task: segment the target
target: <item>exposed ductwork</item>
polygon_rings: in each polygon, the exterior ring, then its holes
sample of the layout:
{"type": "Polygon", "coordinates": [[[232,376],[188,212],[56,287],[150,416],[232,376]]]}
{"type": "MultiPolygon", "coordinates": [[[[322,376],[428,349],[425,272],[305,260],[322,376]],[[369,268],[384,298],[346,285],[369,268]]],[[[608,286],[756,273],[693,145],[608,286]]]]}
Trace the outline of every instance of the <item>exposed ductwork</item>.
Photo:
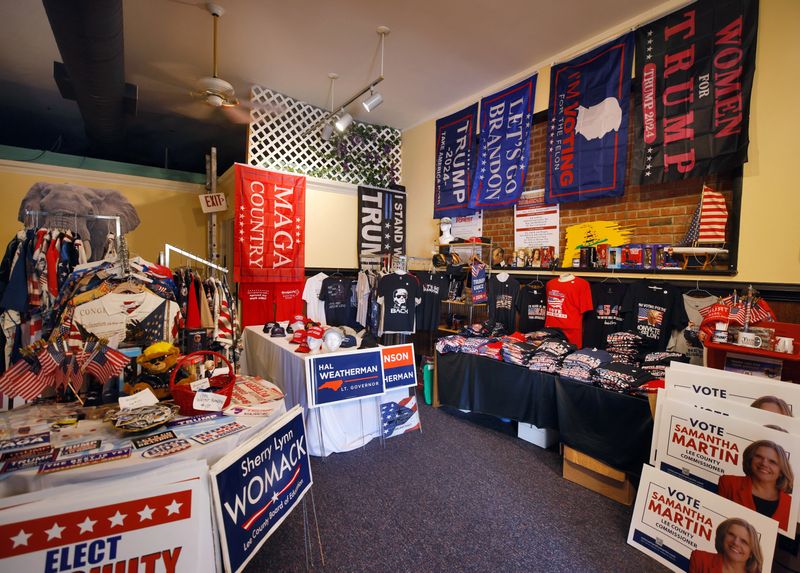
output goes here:
{"type": "Polygon", "coordinates": [[[56,62],[56,80],[64,97],[74,96],[84,121],[86,134],[97,152],[110,156],[122,145],[125,129],[125,112],[131,110],[131,98],[125,95],[133,89],[133,107],[135,111],[135,86],[126,86],[124,67],[123,0],[42,0],[66,71],[66,76],[56,62]]]}

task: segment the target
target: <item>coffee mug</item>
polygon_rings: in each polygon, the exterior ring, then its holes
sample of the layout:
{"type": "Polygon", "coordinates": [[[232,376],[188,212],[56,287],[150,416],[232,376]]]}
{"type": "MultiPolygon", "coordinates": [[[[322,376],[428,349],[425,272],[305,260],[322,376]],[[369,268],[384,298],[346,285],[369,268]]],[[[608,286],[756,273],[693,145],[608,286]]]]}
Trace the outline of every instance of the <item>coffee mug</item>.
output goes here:
{"type": "Polygon", "coordinates": [[[762,345],[762,338],[755,334],[751,332],[740,332],[738,336],[738,344],[744,346],[755,348],[760,348],[762,345]]]}
{"type": "Polygon", "coordinates": [[[777,337],[776,340],[775,351],[782,353],[793,353],[794,349],[794,339],[791,337],[777,337]]]}

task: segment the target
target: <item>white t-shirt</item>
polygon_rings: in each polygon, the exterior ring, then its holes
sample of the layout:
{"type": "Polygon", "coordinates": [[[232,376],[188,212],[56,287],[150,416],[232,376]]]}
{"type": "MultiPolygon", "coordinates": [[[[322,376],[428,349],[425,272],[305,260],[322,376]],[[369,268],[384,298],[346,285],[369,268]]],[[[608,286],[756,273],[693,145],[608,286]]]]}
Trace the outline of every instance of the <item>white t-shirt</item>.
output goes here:
{"type": "Polygon", "coordinates": [[[319,273],[309,278],[306,281],[302,297],[307,304],[307,317],[311,320],[316,322],[325,323],[325,309],[324,302],[319,298],[323,280],[329,277],[323,273],[319,273]]]}
{"type": "Polygon", "coordinates": [[[704,365],[704,347],[698,336],[700,325],[702,322],[702,316],[699,310],[715,303],[718,298],[713,296],[698,298],[683,294],[682,296],[687,316],[689,321],[687,327],[680,331],[674,330],[668,346],[668,350],[679,352],[689,357],[691,364],[704,365]]]}
{"type": "Polygon", "coordinates": [[[76,307],[74,314],[74,321],[79,324],[89,332],[101,338],[108,338],[110,347],[117,348],[121,342],[125,340],[127,325],[135,321],[140,321],[146,318],[163,303],[166,303],[165,316],[161,340],[173,342],[173,327],[181,309],[177,303],[164,299],[150,292],[146,291],[138,294],[111,293],[76,307]]]}

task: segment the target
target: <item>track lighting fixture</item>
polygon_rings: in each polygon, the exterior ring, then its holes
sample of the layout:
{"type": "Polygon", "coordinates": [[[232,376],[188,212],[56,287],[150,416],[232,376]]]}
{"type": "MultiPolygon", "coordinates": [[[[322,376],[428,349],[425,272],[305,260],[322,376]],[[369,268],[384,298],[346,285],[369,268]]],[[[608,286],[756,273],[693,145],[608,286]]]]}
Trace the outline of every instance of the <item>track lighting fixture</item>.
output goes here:
{"type": "Polygon", "coordinates": [[[373,91],[375,90],[370,90],[371,95],[361,103],[367,112],[370,112],[380,105],[383,101],[383,96],[379,93],[373,91]]]}
{"type": "Polygon", "coordinates": [[[348,128],[353,121],[352,115],[344,111],[335,122],[335,126],[338,131],[343,132],[348,128]]]}
{"type": "Polygon", "coordinates": [[[333,134],[333,125],[330,123],[326,123],[323,128],[322,131],[321,136],[324,141],[329,141],[331,138],[333,134]]]}

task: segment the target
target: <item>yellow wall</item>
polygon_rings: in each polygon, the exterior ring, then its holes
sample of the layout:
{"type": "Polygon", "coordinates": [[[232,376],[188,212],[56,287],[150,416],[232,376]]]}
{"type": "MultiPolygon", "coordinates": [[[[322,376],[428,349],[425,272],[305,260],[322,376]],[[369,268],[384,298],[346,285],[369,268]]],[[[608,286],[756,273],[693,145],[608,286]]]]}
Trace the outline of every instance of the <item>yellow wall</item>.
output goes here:
{"type": "Polygon", "coordinates": [[[2,160],[0,164],[0,196],[3,207],[0,211],[0,239],[4,245],[21,226],[17,219],[20,201],[34,183],[41,181],[68,183],[97,188],[115,189],[123,193],[136,208],[141,222],[138,228],[127,236],[130,253],[155,262],[166,242],[204,257],[206,256],[206,243],[205,239],[206,219],[202,212],[197,195],[202,192],[203,186],[197,184],[39,164],[2,160]]]}
{"type": "MultiPolygon", "coordinates": [[[[755,78],[751,102],[749,162],[745,165],[739,247],[738,274],[734,277],[707,277],[712,280],[729,280],[753,282],[800,283],[800,187],[798,183],[796,134],[800,132],[800,116],[794,111],[800,91],[800,76],[797,72],[800,53],[800,37],[794,29],[800,20],[800,0],[761,0],[755,78]]],[[[409,255],[427,255],[438,233],[431,220],[433,208],[435,118],[403,132],[403,181],[408,191],[410,229],[409,255]]],[[[546,109],[549,90],[550,66],[538,66],[536,112],[546,109]]],[[[520,79],[532,71],[527,70],[438,114],[444,116],[520,79]]],[[[587,44],[624,32],[632,25],[627,22],[614,30],[609,30],[587,44]]],[[[672,8],[677,2],[669,2],[639,18],[637,22],[649,21],[653,13],[672,8]]],[[[585,45],[574,48],[573,53],[581,52],[585,45]]],[[[557,55],[550,61],[566,59],[557,55]]]]}

